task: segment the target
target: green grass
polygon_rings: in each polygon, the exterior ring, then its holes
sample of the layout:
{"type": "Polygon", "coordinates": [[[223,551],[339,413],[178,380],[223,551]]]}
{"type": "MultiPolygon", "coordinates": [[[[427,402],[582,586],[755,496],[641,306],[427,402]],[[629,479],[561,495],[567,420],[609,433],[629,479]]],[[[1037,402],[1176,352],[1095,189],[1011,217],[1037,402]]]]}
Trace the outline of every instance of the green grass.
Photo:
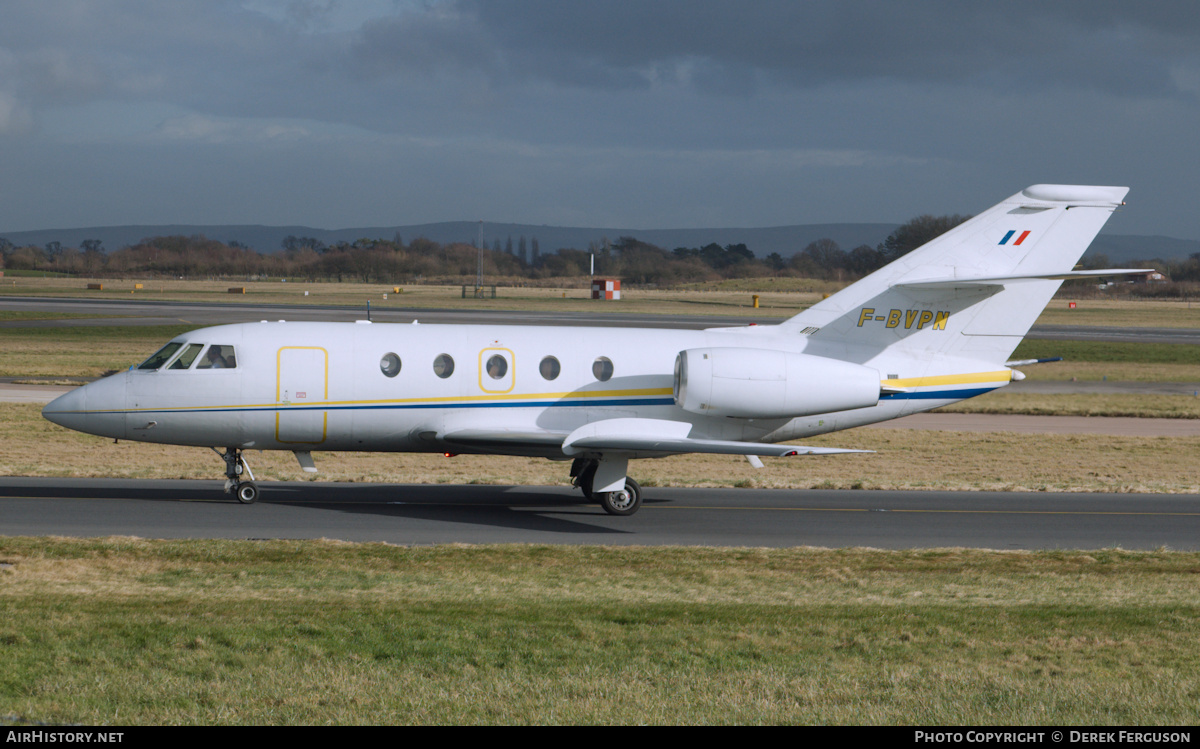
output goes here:
{"type": "Polygon", "coordinates": [[[0,713],[46,722],[141,724],[493,723],[1192,724],[1200,717],[1200,590],[1194,584],[1200,557],[1191,553],[919,551],[504,546],[411,548],[326,542],[77,540],[0,538],[0,614],[0,713]]]}
{"type": "MultiPolygon", "coordinates": [[[[1200,346],[1188,344],[1143,343],[1026,339],[1017,348],[1011,358],[1016,359],[1063,357],[1065,361],[1019,367],[1032,380],[1083,380],[1200,382],[1200,346]]],[[[1158,396],[1146,396],[1148,404],[1158,398],[1158,396]]]]}
{"type": "Polygon", "coordinates": [[[98,376],[107,371],[124,369],[143,360],[176,335],[195,329],[196,325],[181,324],[166,326],[71,326],[36,328],[0,327],[0,372],[0,376],[98,376]]]}
{"type": "Polygon", "coordinates": [[[4,278],[73,278],[72,274],[62,272],[8,268],[4,270],[4,278]]]}
{"type": "Polygon", "coordinates": [[[1045,358],[1061,356],[1068,362],[1102,362],[1148,364],[1182,364],[1200,366],[1200,346],[1184,344],[1073,341],[1067,340],[1025,339],[1017,348],[1012,356],[1013,359],[1045,358]]]}
{"type": "Polygon", "coordinates": [[[1200,397],[1178,394],[1096,394],[1082,393],[1060,394],[1034,394],[1015,392],[997,391],[939,408],[939,412],[1042,415],[1053,416],[1075,416],[1200,419],[1200,397]]]}
{"type": "Polygon", "coordinates": [[[82,318],[97,319],[113,316],[96,315],[85,313],[73,313],[46,311],[28,311],[0,310],[0,322],[7,321],[74,319],[82,318]]]}

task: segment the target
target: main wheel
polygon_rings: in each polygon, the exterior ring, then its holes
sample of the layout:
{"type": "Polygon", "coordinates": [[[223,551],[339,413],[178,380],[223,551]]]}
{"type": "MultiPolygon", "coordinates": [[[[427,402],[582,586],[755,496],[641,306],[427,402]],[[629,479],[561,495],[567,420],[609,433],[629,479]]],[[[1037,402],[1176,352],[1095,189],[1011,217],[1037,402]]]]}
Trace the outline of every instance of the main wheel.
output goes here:
{"type": "Polygon", "coordinates": [[[628,516],[637,512],[641,504],[641,487],[635,480],[627,477],[624,489],[614,492],[601,492],[593,495],[608,514],[622,516],[628,516]]]}
{"type": "Polygon", "coordinates": [[[254,482],[241,482],[236,489],[236,496],[239,502],[245,504],[253,504],[257,499],[259,495],[259,490],[257,486],[254,482]]]}

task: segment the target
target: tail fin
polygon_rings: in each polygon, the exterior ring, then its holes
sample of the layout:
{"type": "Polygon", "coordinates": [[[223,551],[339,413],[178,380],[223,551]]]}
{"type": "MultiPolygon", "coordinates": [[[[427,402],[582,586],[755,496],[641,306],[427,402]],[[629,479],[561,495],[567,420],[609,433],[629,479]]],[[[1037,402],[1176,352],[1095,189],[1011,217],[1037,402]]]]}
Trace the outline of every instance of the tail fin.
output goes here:
{"type": "Polygon", "coordinates": [[[1052,185],[1033,185],[781,324],[780,331],[808,335],[807,352],[862,362],[895,357],[925,360],[942,357],[971,360],[984,365],[1002,366],[1022,339],[1114,210],[1121,205],[1128,187],[1052,185]]]}

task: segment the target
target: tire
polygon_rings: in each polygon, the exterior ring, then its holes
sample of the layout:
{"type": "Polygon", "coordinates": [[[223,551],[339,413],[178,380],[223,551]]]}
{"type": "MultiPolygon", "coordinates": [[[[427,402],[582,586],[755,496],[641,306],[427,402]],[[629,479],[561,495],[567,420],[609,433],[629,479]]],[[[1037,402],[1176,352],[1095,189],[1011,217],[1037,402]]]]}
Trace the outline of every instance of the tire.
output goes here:
{"type": "Polygon", "coordinates": [[[640,507],[642,501],[640,485],[631,478],[626,478],[624,490],[616,492],[606,492],[593,495],[599,502],[606,513],[619,516],[629,516],[635,514],[640,507]]]}
{"type": "Polygon", "coordinates": [[[242,482],[237,487],[235,491],[236,496],[239,502],[243,504],[252,504],[258,499],[259,493],[259,489],[254,482],[242,482]]]}

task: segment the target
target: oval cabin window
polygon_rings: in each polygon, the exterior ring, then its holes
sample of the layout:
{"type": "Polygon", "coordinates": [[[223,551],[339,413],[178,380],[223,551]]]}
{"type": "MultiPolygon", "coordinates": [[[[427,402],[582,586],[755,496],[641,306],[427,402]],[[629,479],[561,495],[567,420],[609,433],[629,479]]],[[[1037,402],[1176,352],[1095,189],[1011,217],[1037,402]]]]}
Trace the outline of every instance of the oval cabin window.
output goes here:
{"type": "Polygon", "coordinates": [[[380,368],[383,374],[390,378],[394,377],[400,372],[402,364],[400,359],[396,353],[387,353],[380,359],[380,368]]]}
{"type": "Polygon", "coordinates": [[[606,357],[598,357],[593,364],[592,371],[597,380],[602,381],[607,381],[613,376],[614,370],[613,363],[606,357]]]}
{"type": "Polygon", "coordinates": [[[507,372],[508,364],[505,358],[500,355],[493,355],[488,360],[486,366],[486,370],[489,376],[493,379],[500,379],[504,377],[507,372]]]}
{"type": "Polygon", "coordinates": [[[454,360],[449,354],[440,354],[435,360],[433,366],[434,371],[437,376],[444,379],[449,377],[453,374],[454,368],[454,360]]]}

